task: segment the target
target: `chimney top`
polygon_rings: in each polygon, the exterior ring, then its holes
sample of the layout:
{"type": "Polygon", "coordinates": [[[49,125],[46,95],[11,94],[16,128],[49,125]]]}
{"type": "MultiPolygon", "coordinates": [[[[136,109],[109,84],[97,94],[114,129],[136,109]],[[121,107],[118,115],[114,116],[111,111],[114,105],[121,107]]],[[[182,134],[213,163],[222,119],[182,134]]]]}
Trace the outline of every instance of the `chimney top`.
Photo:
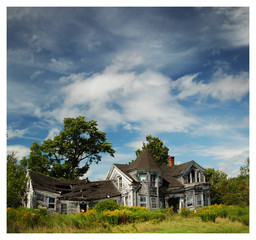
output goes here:
{"type": "Polygon", "coordinates": [[[174,166],[174,161],[175,157],[173,156],[169,156],[168,161],[169,159],[169,165],[170,167],[174,166]]]}

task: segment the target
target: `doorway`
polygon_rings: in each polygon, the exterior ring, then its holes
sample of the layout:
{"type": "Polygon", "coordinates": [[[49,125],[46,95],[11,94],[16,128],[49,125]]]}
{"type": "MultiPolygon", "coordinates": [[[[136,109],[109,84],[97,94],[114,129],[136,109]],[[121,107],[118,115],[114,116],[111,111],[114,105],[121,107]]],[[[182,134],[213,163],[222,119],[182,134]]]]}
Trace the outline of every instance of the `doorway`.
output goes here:
{"type": "Polygon", "coordinates": [[[173,207],[173,211],[176,212],[178,211],[179,207],[179,198],[177,197],[175,198],[169,198],[168,203],[169,207],[173,207]]]}
{"type": "Polygon", "coordinates": [[[80,212],[86,212],[87,208],[87,204],[82,203],[81,205],[80,203],[80,212]]]}

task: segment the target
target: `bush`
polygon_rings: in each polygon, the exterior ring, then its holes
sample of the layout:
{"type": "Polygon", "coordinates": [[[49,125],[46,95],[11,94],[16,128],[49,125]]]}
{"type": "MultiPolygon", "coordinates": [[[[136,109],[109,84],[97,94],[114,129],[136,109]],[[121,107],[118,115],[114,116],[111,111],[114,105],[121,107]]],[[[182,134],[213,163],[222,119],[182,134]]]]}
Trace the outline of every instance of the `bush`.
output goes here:
{"type": "Polygon", "coordinates": [[[192,210],[190,210],[186,208],[181,208],[180,213],[181,216],[184,217],[190,217],[195,216],[195,212],[192,210]]]}
{"type": "Polygon", "coordinates": [[[117,209],[119,209],[119,205],[112,199],[108,199],[110,200],[105,200],[97,203],[97,204],[92,208],[98,212],[113,211],[117,209]]]}
{"type": "Polygon", "coordinates": [[[211,221],[211,222],[215,222],[217,215],[217,214],[214,210],[207,208],[202,208],[198,210],[196,214],[200,217],[202,221],[206,222],[211,221]]]}
{"type": "MultiPolygon", "coordinates": [[[[217,204],[207,207],[200,208],[197,213],[197,215],[201,217],[207,219],[207,212],[214,212],[216,215],[216,217],[227,218],[232,221],[238,221],[248,226],[249,224],[249,208],[248,206],[244,207],[229,205],[231,206],[227,206],[222,204],[218,205],[217,204]],[[205,211],[205,216],[202,215],[205,211]],[[201,213],[202,216],[200,216],[201,213]]],[[[210,216],[208,216],[209,220],[210,218],[210,216]]]]}
{"type": "Polygon", "coordinates": [[[105,211],[103,214],[108,223],[116,225],[120,224],[124,224],[132,222],[131,211],[125,210],[119,210],[117,209],[113,211],[105,211]]]}

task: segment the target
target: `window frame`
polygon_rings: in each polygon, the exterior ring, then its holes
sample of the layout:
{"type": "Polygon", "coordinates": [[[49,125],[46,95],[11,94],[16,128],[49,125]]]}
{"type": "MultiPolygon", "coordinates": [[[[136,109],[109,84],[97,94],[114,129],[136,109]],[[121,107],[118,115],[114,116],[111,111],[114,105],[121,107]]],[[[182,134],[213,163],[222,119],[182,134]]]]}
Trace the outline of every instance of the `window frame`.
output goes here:
{"type": "Polygon", "coordinates": [[[67,203],[61,203],[61,214],[67,214],[67,203]],[[65,208],[62,207],[65,206],[65,208]]]}
{"type": "Polygon", "coordinates": [[[139,177],[140,182],[148,180],[147,179],[147,173],[141,173],[140,172],[139,177]],[[143,178],[141,177],[144,176],[143,178]]]}
{"type": "Polygon", "coordinates": [[[157,198],[156,197],[152,197],[150,198],[151,204],[150,202],[151,206],[151,209],[157,209],[157,198]],[[153,207],[153,205],[154,203],[155,207],[153,207]],[[153,203],[153,199],[155,202],[153,203]]]}
{"type": "Polygon", "coordinates": [[[151,186],[156,187],[157,179],[157,175],[155,174],[151,174],[150,177],[151,182],[151,186]]]}
{"type": "Polygon", "coordinates": [[[186,196],[186,206],[189,208],[193,207],[193,195],[190,195],[186,196]],[[188,199],[191,198],[191,200],[188,199]]]}
{"type": "Polygon", "coordinates": [[[50,209],[54,209],[55,211],[56,203],[56,199],[52,197],[48,197],[48,208],[50,209]],[[53,202],[51,201],[54,200],[53,202]]]}
{"type": "Polygon", "coordinates": [[[118,189],[121,189],[123,186],[123,180],[121,176],[119,176],[118,179],[118,189]]]}
{"type": "Polygon", "coordinates": [[[147,197],[145,196],[140,196],[140,206],[143,207],[147,207],[147,197]],[[146,201],[142,201],[142,199],[144,200],[146,201]]]}

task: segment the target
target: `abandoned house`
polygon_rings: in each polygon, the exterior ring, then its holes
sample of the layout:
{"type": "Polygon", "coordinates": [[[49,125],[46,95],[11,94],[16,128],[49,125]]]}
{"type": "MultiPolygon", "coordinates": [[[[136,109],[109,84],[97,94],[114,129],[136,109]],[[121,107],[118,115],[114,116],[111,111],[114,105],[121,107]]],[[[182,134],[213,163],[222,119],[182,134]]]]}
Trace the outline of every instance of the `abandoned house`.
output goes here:
{"type": "Polygon", "coordinates": [[[53,212],[68,213],[74,213],[86,210],[93,207],[97,202],[108,199],[113,199],[119,204],[127,206],[141,206],[153,209],[169,207],[173,206],[175,212],[184,207],[195,210],[198,207],[210,205],[210,183],[206,181],[203,168],[194,161],[190,161],[179,165],[175,165],[173,156],[169,157],[169,166],[159,166],[147,150],[144,150],[140,156],[131,164],[113,164],[107,175],[106,180],[91,182],[87,180],[64,181],[49,177],[32,171],[28,171],[28,180],[26,196],[26,207],[31,208],[35,208],[40,205],[53,212]]]}

